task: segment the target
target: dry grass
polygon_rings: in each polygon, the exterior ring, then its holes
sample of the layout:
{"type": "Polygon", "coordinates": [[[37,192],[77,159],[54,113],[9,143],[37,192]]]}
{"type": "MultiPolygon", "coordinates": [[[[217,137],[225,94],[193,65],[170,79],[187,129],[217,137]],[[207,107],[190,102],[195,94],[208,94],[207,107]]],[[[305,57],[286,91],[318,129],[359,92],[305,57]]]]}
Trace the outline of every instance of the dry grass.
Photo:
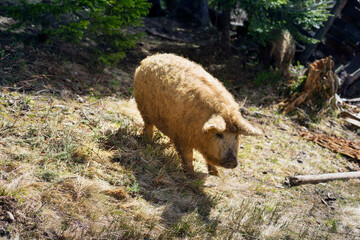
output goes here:
{"type": "Polygon", "coordinates": [[[54,95],[44,95],[38,96],[2,91],[1,96],[0,149],[1,195],[15,197],[19,207],[13,214],[17,222],[7,228],[9,235],[24,238],[48,239],[53,238],[78,239],[90,238],[99,239],[140,239],[144,238],[159,239],[210,239],[357,239],[360,229],[359,180],[337,181],[324,184],[288,188],[283,182],[288,175],[345,171],[359,167],[345,158],[313,144],[296,135],[297,126],[287,117],[266,108],[250,108],[246,117],[264,127],[267,136],[258,138],[245,137],[240,146],[239,158],[242,163],[236,170],[221,169],[221,177],[207,176],[205,164],[200,154],[196,154],[195,168],[198,173],[197,178],[188,178],[183,174],[177,154],[168,139],[158,131],[152,144],[145,143],[140,137],[141,123],[133,101],[127,101],[111,97],[101,98],[91,104],[91,96],[82,102],[70,98],[66,100],[54,95]]]}
{"type": "MultiPolygon", "coordinates": [[[[195,170],[198,176],[191,178],[184,175],[176,151],[166,136],[157,131],[153,143],[146,143],[141,137],[142,123],[133,101],[127,97],[131,95],[132,71],[145,54],[128,53],[130,57],[121,62],[126,71],[116,68],[93,74],[83,65],[58,59],[56,54],[46,54],[36,48],[30,48],[26,63],[20,56],[6,55],[6,60],[0,63],[1,82],[5,84],[0,91],[0,238],[39,239],[354,239],[360,239],[360,181],[356,179],[289,188],[286,184],[286,177],[297,174],[313,174],[359,170],[359,164],[299,137],[296,130],[303,127],[298,124],[301,115],[306,120],[307,116],[300,111],[294,116],[285,116],[278,113],[271,88],[254,89],[249,83],[235,82],[234,77],[253,79],[255,70],[238,69],[238,58],[217,61],[211,50],[187,47],[182,49],[169,43],[164,47],[153,39],[143,45],[151,52],[183,52],[197,62],[201,62],[228,86],[233,86],[232,93],[245,104],[244,117],[262,127],[267,134],[263,137],[245,137],[241,140],[239,155],[240,165],[234,170],[219,169],[221,177],[208,176],[204,161],[199,153],[195,153],[195,170]],[[15,220],[11,220],[7,212],[11,212],[15,220]],[[18,87],[29,91],[21,93],[18,87]],[[43,73],[53,75],[46,78],[43,73]]],[[[307,123],[307,128],[335,134],[354,140],[359,136],[343,127],[339,119],[324,118],[320,123],[307,123]]]]}

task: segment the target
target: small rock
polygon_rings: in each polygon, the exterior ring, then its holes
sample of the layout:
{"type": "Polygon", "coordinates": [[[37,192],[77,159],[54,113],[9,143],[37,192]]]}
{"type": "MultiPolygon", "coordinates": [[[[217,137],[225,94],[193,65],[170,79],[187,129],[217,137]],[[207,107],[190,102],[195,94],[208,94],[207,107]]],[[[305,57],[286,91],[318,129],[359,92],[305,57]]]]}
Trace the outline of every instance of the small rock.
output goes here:
{"type": "Polygon", "coordinates": [[[109,68],[104,68],[103,72],[107,74],[111,75],[112,73],[109,68]]]}
{"type": "Polygon", "coordinates": [[[288,126],[284,124],[279,124],[278,127],[279,129],[285,131],[289,130],[289,126],[288,126]]]}
{"type": "Polygon", "coordinates": [[[14,222],[15,220],[15,219],[12,213],[8,211],[6,212],[8,216],[8,219],[11,221],[9,222],[14,222]]]}
{"type": "Polygon", "coordinates": [[[72,94],[71,91],[67,90],[63,89],[65,90],[62,90],[61,89],[60,94],[63,99],[69,98],[71,95],[72,94]]]}
{"type": "Polygon", "coordinates": [[[12,99],[8,99],[7,102],[10,106],[14,104],[14,101],[12,99]]]}
{"type": "Polygon", "coordinates": [[[59,108],[63,110],[67,110],[67,107],[64,105],[54,105],[53,108],[59,108]]]}
{"type": "Polygon", "coordinates": [[[77,95],[76,98],[77,101],[81,103],[84,103],[85,101],[81,96],[77,95]]]}
{"type": "Polygon", "coordinates": [[[216,184],[212,184],[210,183],[208,184],[204,184],[204,187],[209,187],[209,188],[218,186],[216,184]]]}

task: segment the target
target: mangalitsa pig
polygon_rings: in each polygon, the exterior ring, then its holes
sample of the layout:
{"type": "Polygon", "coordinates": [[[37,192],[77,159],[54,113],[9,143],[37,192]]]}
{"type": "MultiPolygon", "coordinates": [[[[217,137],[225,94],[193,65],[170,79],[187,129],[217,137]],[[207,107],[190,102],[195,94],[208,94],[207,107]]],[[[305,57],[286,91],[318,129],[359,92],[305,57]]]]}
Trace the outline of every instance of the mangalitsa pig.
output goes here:
{"type": "Polygon", "coordinates": [[[194,174],[193,159],[193,149],[197,150],[206,158],[209,174],[218,175],[217,165],[227,168],[235,168],[237,164],[237,159],[239,140],[239,135],[261,135],[262,131],[254,127],[241,116],[238,105],[232,96],[218,80],[205,71],[201,66],[182,57],[171,54],[156,54],[143,60],[135,72],[134,81],[134,93],[137,106],[145,123],[144,134],[147,139],[151,140],[153,136],[153,129],[154,125],[172,140],[183,161],[183,167],[190,175],[194,174]]]}
{"type": "Polygon", "coordinates": [[[273,63],[277,67],[282,75],[286,77],[290,76],[290,66],[293,60],[295,53],[296,48],[293,37],[291,35],[288,31],[284,30],[280,31],[272,31],[273,39],[266,44],[266,46],[261,46],[260,50],[261,54],[261,58],[266,68],[269,68],[273,63]]]}

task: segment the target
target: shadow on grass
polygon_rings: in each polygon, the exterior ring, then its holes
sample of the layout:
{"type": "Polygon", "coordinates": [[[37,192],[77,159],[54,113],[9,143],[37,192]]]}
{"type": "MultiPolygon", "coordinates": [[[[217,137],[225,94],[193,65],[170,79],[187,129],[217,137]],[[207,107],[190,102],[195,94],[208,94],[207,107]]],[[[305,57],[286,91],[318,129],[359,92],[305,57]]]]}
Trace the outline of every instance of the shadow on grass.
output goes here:
{"type": "Polygon", "coordinates": [[[118,152],[112,160],[122,166],[131,173],[134,178],[132,182],[127,184],[127,190],[131,196],[140,196],[156,207],[164,207],[161,217],[166,229],[162,237],[183,237],[191,232],[188,228],[193,224],[204,227],[208,233],[215,232],[218,223],[216,219],[210,219],[210,214],[211,210],[216,204],[216,198],[205,193],[203,185],[205,179],[208,175],[205,173],[199,173],[194,177],[187,176],[183,173],[178,155],[169,143],[164,143],[164,138],[160,132],[156,132],[152,143],[146,143],[138,134],[138,129],[131,127],[120,127],[117,133],[108,137],[107,141],[103,143],[105,148],[110,148],[118,152]]]}

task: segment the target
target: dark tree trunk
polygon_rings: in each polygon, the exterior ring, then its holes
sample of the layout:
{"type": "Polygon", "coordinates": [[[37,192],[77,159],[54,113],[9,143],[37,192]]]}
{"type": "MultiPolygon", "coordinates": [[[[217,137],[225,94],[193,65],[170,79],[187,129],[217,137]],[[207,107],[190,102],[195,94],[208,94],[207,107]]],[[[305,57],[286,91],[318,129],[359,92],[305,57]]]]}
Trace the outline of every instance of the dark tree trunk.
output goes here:
{"type": "Polygon", "coordinates": [[[208,1],[206,0],[202,0],[199,4],[198,10],[197,10],[199,18],[200,21],[202,26],[208,26],[210,25],[210,21],[208,5],[208,1]]]}
{"type": "Polygon", "coordinates": [[[210,20],[208,6],[208,1],[206,0],[179,0],[177,3],[173,1],[170,1],[167,5],[172,15],[183,20],[197,23],[201,25],[202,26],[206,26],[210,25],[210,20]]]}
{"type": "MultiPolygon", "coordinates": [[[[332,25],[335,19],[340,15],[341,11],[344,7],[346,4],[348,0],[337,0],[337,2],[333,8],[331,12],[332,16],[330,16],[326,23],[325,22],[324,26],[317,31],[314,37],[316,39],[320,41],[324,38],[326,34],[332,25]]],[[[317,43],[308,45],[304,52],[301,54],[300,59],[300,63],[304,65],[308,59],[318,46],[319,42],[317,43]]]]}
{"type": "Polygon", "coordinates": [[[223,11],[220,18],[221,24],[220,23],[221,29],[221,47],[222,47],[224,51],[230,51],[231,46],[230,33],[230,8],[227,8],[223,10],[223,11]]]}
{"type": "Polygon", "coordinates": [[[164,15],[165,11],[161,8],[160,0],[148,0],[148,2],[152,4],[149,10],[149,12],[148,16],[151,17],[156,17],[164,15]]]}

